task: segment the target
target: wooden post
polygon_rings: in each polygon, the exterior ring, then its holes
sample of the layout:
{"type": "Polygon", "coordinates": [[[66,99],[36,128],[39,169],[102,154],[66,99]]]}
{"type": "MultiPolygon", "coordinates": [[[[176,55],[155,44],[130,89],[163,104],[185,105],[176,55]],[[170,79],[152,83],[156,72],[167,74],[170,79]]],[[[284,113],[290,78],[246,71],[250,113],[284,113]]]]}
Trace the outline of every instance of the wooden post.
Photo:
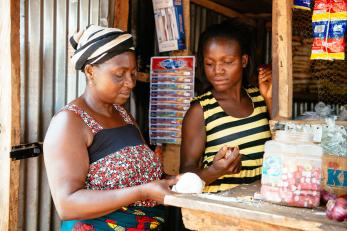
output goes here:
{"type": "Polygon", "coordinates": [[[128,26],[129,10],[129,0],[116,0],[115,7],[114,27],[117,28],[122,29],[120,30],[126,31],[128,30],[128,26]]]}
{"type": "Polygon", "coordinates": [[[0,71],[1,75],[0,92],[0,188],[0,230],[6,231],[9,230],[17,230],[18,218],[18,201],[19,179],[19,161],[11,161],[9,155],[12,145],[19,144],[20,140],[20,51],[19,35],[20,25],[20,1],[16,0],[4,0],[0,2],[0,13],[1,17],[0,24],[0,44],[2,45],[0,61],[0,71]]]}
{"type": "MultiPolygon", "coordinates": [[[[179,173],[180,159],[180,145],[172,144],[167,144],[163,147],[164,169],[165,173],[172,175],[175,175],[179,173]]],[[[190,54],[190,0],[182,0],[183,6],[184,27],[185,31],[186,49],[184,50],[173,51],[171,55],[174,56],[186,56],[190,54]]]]}
{"type": "Polygon", "coordinates": [[[272,64],[273,86],[273,108],[272,112],[273,118],[278,119],[284,118],[285,119],[290,119],[292,115],[292,92],[293,88],[292,79],[292,1],[281,1],[273,0],[272,3],[273,6],[272,11],[272,64]]]}

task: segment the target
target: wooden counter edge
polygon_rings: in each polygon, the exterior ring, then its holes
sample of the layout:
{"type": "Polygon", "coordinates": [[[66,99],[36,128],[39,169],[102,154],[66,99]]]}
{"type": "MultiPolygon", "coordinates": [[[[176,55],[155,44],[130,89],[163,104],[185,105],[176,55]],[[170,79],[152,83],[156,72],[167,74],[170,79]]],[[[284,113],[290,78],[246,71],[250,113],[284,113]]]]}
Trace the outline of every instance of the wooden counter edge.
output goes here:
{"type": "Polygon", "coordinates": [[[184,210],[185,209],[198,210],[214,214],[218,214],[233,217],[240,219],[244,219],[266,223],[280,227],[285,227],[290,229],[294,229],[314,231],[340,231],[345,230],[343,224],[336,223],[336,225],[323,223],[315,221],[311,221],[304,218],[299,220],[295,218],[282,215],[273,214],[268,212],[260,211],[256,211],[248,209],[241,208],[228,205],[224,205],[220,203],[214,203],[212,207],[213,200],[208,200],[208,199],[204,201],[195,199],[187,198],[183,195],[169,195],[165,196],[164,203],[166,205],[180,207],[184,210]]]}

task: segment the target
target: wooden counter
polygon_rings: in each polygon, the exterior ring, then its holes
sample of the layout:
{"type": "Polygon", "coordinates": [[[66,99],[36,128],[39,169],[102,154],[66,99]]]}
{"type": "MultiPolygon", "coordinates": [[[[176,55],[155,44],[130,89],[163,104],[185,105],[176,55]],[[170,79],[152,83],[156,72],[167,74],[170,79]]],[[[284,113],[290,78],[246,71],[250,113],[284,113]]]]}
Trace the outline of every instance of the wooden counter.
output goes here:
{"type": "Polygon", "coordinates": [[[222,193],[216,194],[181,194],[173,196],[165,196],[165,204],[182,208],[182,216],[185,227],[192,230],[209,230],[213,231],[222,230],[228,231],[237,230],[252,230],[257,231],[264,230],[268,231],[273,230],[310,230],[308,231],[323,230],[335,231],[340,230],[347,231],[347,222],[337,222],[329,220],[325,216],[324,208],[308,209],[283,206],[273,204],[258,200],[253,199],[254,193],[259,191],[260,184],[244,185],[222,193]]]}

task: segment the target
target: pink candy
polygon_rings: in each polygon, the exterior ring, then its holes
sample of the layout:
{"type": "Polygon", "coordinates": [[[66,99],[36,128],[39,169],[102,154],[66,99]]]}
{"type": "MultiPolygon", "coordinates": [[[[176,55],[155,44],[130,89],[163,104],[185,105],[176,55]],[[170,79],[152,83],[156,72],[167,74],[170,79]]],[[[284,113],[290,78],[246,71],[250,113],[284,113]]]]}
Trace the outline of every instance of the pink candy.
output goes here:
{"type": "MultiPolygon", "coordinates": [[[[284,171],[279,175],[275,177],[271,176],[263,175],[262,180],[261,194],[263,199],[268,201],[285,205],[300,207],[306,207],[311,208],[319,206],[320,198],[320,191],[321,167],[314,167],[306,163],[305,165],[289,166],[283,166],[284,171]]],[[[287,165],[293,164],[292,162],[287,165]]]]}

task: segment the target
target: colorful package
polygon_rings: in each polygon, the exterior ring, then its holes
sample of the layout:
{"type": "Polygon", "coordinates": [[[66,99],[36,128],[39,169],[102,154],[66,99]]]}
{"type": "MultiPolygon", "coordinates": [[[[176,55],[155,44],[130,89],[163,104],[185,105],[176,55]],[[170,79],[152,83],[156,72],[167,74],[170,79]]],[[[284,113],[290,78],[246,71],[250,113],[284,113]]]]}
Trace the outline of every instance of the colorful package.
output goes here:
{"type": "Polygon", "coordinates": [[[311,10],[311,0],[294,0],[293,7],[293,8],[307,10],[311,10]]]}
{"type": "Polygon", "coordinates": [[[151,144],[173,143],[180,144],[181,140],[181,131],[183,118],[190,105],[190,101],[194,95],[195,56],[177,56],[173,57],[167,56],[151,57],[150,80],[150,95],[149,118],[149,136],[151,144]]]}
{"type": "Polygon", "coordinates": [[[312,17],[313,37],[313,43],[312,48],[311,59],[321,59],[334,60],[332,59],[344,60],[345,56],[344,48],[345,46],[344,35],[346,31],[347,21],[347,0],[316,0],[312,17]]]}
{"type": "Polygon", "coordinates": [[[159,52],[164,52],[177,50],[181,50],[186,48],[185,41],[185,36],[183,14],[183,4],[181,0],[168,0],[164,1],[160,0],[152,0],[153,4],[155,21],[158,42],[159,48],[159,52]]]}
{"type": "Polygon", "coordinates": [[[314,5],[312,19],[313,22],[319,21],[330,20],[347,20],[347,1],[345,0],[316,0],[314,5]]]}

